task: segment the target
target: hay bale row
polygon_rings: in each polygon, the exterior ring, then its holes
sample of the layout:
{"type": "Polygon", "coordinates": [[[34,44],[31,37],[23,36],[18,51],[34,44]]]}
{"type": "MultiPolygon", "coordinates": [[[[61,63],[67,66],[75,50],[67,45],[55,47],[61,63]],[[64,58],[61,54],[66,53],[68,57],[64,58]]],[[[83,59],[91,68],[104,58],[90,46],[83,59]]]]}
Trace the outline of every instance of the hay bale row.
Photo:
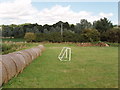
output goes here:
{"type": "Polygon", "coordinates": [[[23,71],[23,69],[27,66],[36,58],[41,55],[41,54],[45,49],[43,45],[39,45],[39,46],[32,48],[28,49],[15,52],[3,55],[0,56],[1,57],[0,60],[0,86],[2,86],[2,84],[7,83],[11,78],[16,76],[23,71]]]}

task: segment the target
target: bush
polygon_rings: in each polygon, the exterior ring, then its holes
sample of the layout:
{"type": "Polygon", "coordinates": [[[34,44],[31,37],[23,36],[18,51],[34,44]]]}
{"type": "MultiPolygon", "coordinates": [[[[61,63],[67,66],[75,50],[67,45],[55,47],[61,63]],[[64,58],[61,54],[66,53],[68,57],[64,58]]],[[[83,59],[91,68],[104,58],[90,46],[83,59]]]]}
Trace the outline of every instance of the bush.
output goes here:
{"type": "Polygon", "coordinates": [[[26,44],[21,42],[13,42],[9,41],[11,42],[3,42],[2,45],[2,52],[0,54],[5,54],[13,52],[21,49],[26,47],[26,44]]]}
{"type": "Polygon", "coordinates": [[[35,41],[36,37],[37,36],[33,33],[31,32],[27,32],[29,33],[26,33],[24,37],[27,42],[30,42],[35,41]]]}
{"type": "Polygon", "coordinates": [[[104,32],[100,34],[100,40],[103,41],[108,41],[108,34],[105,32],[104,32]]]}
{"type": "Polygon", "coordinates": [[[107,41],[110,42],[119,42],[120,30],[119,28],[113,28],[115,29],[108,30],[106,33],[107,37],[107,41]]]}
{"type": "Polygon", "coordinates": [[[53,42],[62,42],[62,38],[60,33],[58,32],[53,32],[51,33],[50,33],[48,37],[48,41],[53,42]]]}
{"type": "Polygon", "coordinates": [[[47,37],[48,35],[44,33],[38,33],[37,32],[35,41],[40,42],[47,41],[47,37]]]}
{"type": "Polygon", "coordinates": [[[85,29],[80,36],[80,41],[85,42],[93,42],[101,40],[100,39],[100,33],[95,29],[85,29]]]}
{"type": "Polygon", "coordinates": [[[80,35],[76,33],[74,33],[72,38],[72,42],[80,42],[80,35]]]}
{"type": "Polygon", "coordinates": [[[75,33],[68,31],[64,31],[63,34],[63,42],[74,42],[76,35],[75,37],[75,33]]]}

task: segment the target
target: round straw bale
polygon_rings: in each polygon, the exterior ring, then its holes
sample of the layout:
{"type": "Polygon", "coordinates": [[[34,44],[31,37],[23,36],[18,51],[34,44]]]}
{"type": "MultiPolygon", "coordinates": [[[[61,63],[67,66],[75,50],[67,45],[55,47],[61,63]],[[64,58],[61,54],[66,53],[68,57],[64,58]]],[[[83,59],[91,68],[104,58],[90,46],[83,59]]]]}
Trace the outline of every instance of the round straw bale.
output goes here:
{"type": "Polygon", "coordinates": [[[32,57],[31,53],[25,50],[24,50],[20,51],[20,52],[27,55],[28,61],[29,63],[32,62],[33,57],[32,57]]]}
{"type": "Polygon", "coordinates": [[[2,72],[0,73],[2,76],[0,78],[3,80],[1,81],[3,85],[3,83],[7,83],[8,81],[8,75],[7,70],[3,63],[1,62],[2,58],[0,61],[0,66],[1,64],[0,68],[3,70],[0,70],[2,72]]]}
{"type": "Polygon", "coordinates": [[[40,57],[42,52],[42,51],[39,47],[35,47],[38,48],[39,52],[40,52],[39,55],[40,57]]]}
{"type": "Polygon", "coordinates": [[[38,47],[34,48],[37,49],[35,50],[39,52],[38,53],[39,55],[37,56],[41,56],[42,50],[38,47]]]}
{"type": "Polygon", "coordinates": [[[32,48],[30,49],[29,49],[32,53],[32,54],[34,57],[34,59],[37,58],[37,52],[32,48]]]}
{"type": "Polygon", "coordinates": [[[34,59],[33,52],[32,53],[30,49],[27,49],[23,51],[29,53],[30,57],[31,55],[32,61],[34,59]]]}
{"type": "Polygon", "coordinates": [[[30,62],[30,58],[31,59],[29,54],[23,51],[19,51],[14,53],[21,54],[25,59],[26,66],[27,64],[28,66],[30,62]]]}
{"type": "Polygon", "coordinates": [[[38,57],[40,52],[39,49],[35,48],[30,48],[36,53],[36,57],[38,57]]]}
{"type": "Polygon", "coordinates": [[[18,57],[19,57],[19,58],[22,62],[24,66],[23,69],[26,65],[26,61],[27,62],[22,54],[15,52],[11,53],[14,54],[18,57]]]}
{"type": "Polygon", "coordinates": [[[16,75],[16,66],[12,59],[7,55],[2,55],[2,60],[1,61],[5,66],[7,70],[8,74],[8,80],[12,78],[12,77],[16,75]]]}
{"type": "Polygon", "coordinates": [[[45,49],[46,48],[42,45],[38,45],[38,46],[42,51],[42,53],[45,49]]]}
{"type": "Polygon", "coordinates": [[[38,55],[39,55],[37,50],[34,48],[30,48],[36,53],[36,57],[38,57],[38,55]]]}
{"type": "Polygon", "coordinates": [[[11,54],[6,54],[11,58],[13,58],[11,59],[15,62],[17,69],[16,75],[19,73],[23,71],[24,65],[22,64],[24,64],[16,54],[10,53],[11,54]]]}
{"type": "Polygon", "coordinates": [[[0,57],[0,85],[1,87],[3,83],[7,83],[8,81],[9,80],[16,75],[23,71],[24,68],[31,62],[36,58],[41,55],[41,54],[45,49],[43,45],[39,45],[39,46],[29,49],[19,51],[11,53],[4,55],[0,55],[2,58],[2,60],[0,57]]]}
{"type": "Polygon", "coordinates": [[[36,57],[36,53],[31,49],[25,49],[27,50],[23,50],[29,53],[31,56],[33,61],[36,57]]]}
{"type": "Polygon", "coordinates": [[[0,85],[1,87],[3,82],[2,81],[2,62],[0,62],[0,85]]]}
{"type": "Polygon", "coordinates": [[[16,53],[12,53],[14,54],[19,58],[22,63],[23,67],[24,69],[26,65],[25,57],[24,59],[23,55],[16,53]]]}

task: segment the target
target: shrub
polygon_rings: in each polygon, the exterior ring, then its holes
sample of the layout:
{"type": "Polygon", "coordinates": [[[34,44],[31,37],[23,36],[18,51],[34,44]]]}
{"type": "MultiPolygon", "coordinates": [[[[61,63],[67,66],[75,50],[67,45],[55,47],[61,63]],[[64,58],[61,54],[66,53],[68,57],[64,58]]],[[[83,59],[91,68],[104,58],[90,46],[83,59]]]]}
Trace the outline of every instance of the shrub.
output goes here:
{"type": "Polygon", "coordinates": [[[64,31],[63,34],[63,42],[74,42],[75,34],[72,32],[68,31],[64,31]]]}
{"type": "Polygon", "coordinates": [[[36,35],[34,33],[30,32],[29,32],[25,34],[24,38],[25,38],[27,42],[30,42],[35,41],[36,37],[36,35]]]}
{"type": "Polygon", "coordinates": [[[100,40],[103,41],[108,41],[108,34],[105,32],[104,32],[100,34],[100,40]]]}
{"type": "Polygon", "coordinates": [[[48,40],[48,41],[53,42],[62,42],[62,38],[60,33],[58,32],[51,32],[53,33],[49,33],[48,40]]]}
{"type": "Polygon", "coordinates": [[[0,52],[0,54],[5,54],[9,53],[22,49],[26,47],[26,44],[21,42],[13,42],[9,41],[11,42],[3,42],[2,45],[2,52],[0,52]]]}
{"type": "Polygon", "coordinates": [[[113,28],[115,29],[108,30],[106,33],[107,37],[107,41],[110,42],[119,42],[120,30],[119,28],[113,28]]]}
{"type": "Polygon", "coordinates": [[[38,33],[37,32],[35,41],[40,42],[46,41],[47,39],[47,37],[48,35],[44,33],[38,33]]]}
{"type": "Polygon", "coordinates": [[[85,29],[82,33],[80,37],[81,37],[81,41],[86,42],[90,42],[99,41],[100,39],[100,33],[95,29],[85,29]]]}

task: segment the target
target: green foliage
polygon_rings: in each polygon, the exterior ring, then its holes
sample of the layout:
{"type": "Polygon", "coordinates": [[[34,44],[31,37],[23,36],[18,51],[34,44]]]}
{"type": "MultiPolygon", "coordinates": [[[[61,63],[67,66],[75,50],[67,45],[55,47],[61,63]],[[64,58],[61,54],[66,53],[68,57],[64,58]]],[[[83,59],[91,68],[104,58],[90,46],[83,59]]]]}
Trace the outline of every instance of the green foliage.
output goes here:
{"type": "Polygon", "coordinates": [[[119,38],[120,34],[120,28],[114,28],[112,29],[111,29],[105,32],[101,33],[101,39],[102,41],[115,42],[120,42],[119,38]]]}
{"type": "Polygon", "coordinates": [[[94,28],[98,30],[100,33],[105,32],[110,29],[114,27],[113,26],[111,22],[111,20],[110,22],[107,18],[103,18],[102,20],[102,18],[99,20],[94,22],[93,24],[94,28]]]}
{"type": "Polygon", "coordinates": [[[82,40],[80,41],[89,42],[93,42],[101,40],[100,39],[100,34],[97,30],[93,29],[86,29],[82,32],[81,36],[82,40]]]}
{"type": "Polygon", "coordinates": [[[46,41],[47,39],[47,37],[48,35],[44,33],[36,33],[36,37],[35,41],[40,42],[46,41]]]}
{"type": "Polygon", "coordinates": [[[108,37],[107,41],[112,42],[119,42],[120,30],[120,29],[116,28],[114,29],[112,29],[106,32],[106,35],[108,35],[108,37]]]}
{"type": "Polygon", "coordinates": [[[49,36],[48,41],[53,42],[62,42],[62,40],[61,33],[57,32],[53,32],[49,34],[49,36]]]}
{"type": "MultiPolygon", "coordinates": [[[[12,47],[12,45],[7,44],[3,44],[2,42],[2,54],[5,54],[10,52],[12,47]]],[[[14,51],[14,50],[13,49],[13,51],[14,51]]]]}
{"type": "MultiPolygon", "coordinates": [[[[74,37],[77,37],[76,34],[69,30],[70,31],[64,31],[63,34],[63,42],[75,42],[75,38],[76,39],[78,39],[74,37]]],[[[76,40],[76,41],[77,41],[78,40],[76,40]]]]}
{"type": "Polygon", "coordinates": [[[103,41],[107,41],[108,37],[108,34],[105,32],[101,33],[100,34],[100,40],[103,41]]]}
{"type": "Polygon", "coordinates": [[[75,27],[75,31],[76,33],[80,33],[85,29],[91,29],[92,28],[92,24],[85,19],[81,19],[80,23],[77,23],[75,27]]]}
{"type": "Polygon", "coordinates": [[[27,33],[32,32],[30,33],[35,33],[35,35],[29,37],[28,36],[26,40],[29,42],[34,41],[41,42],[43,41],[58,42],[90,42],[98,41],[100,39],[102,41],[116,42],[120,40],[118,40],[119,31],[114,29],[118,29],[118,26],[116,25],[113,26],[111,22],[106,18],[102,18],[99,20],[93,22],[95,23],[92,24],[88,21],[85,19],[81,19],[80,22],[75,25],[73,24],[69,24],[68,22],[64,22],[60,21],[52,25],[50,25],[46,24],[42,26],[43,25],[38,25],[37,23],[33,24],[28,23],[19,25],[13,25],[15,24],[7,25],[2,25],[2,32],[1,32],[3,37],[9,37],[20,38],[24,38],[26,34],[27,33]],[[63,36],[62,38],[60,34],[61,30],[61,24],[63,27],[63,36]],[[88,32],[86,32],[86,31],[88,28],[88,32]],[[90,32],[89,30],[90,28],[91,30],[90,32]],[[35,37],[36,34],[36,39],[35,37]],[[100,32],[100,36],[99,34],[100,32]],[[95,29],[97,30],[94,30],[95,29]]]}
{"type": "Polygon", "coordinates": [[[36,37],[37,36],[33,33],[31,32],[27,32],[29,33],[26,33],[24,37],[27,42],[30,42],[35,41],[36,37]]]}
{"type": "Polygon", "coordinates": [[[9,38],[5,38],[1,40],[3,41],[7,41],[20,42],[25,42],[25,39],[23,38],[11,38],[13,39],[9,38]]]}
{"type": "Polygon", "coordinates": [[[1,46],[2,46],[2,52],[0,52],[0,54],[7,54],[15,51],[23,50],[24,49],[30,48],[39,45],[38,43],[25,43],[25,42],[22,42],[21,41],[19,42],[19,39],[17,39],[15,40],[15,39],[12,40],[12,39],[11,40],[6,39],[5,41],[2,42],[1,46]],[[17,41],[17,42],[13,42],[13,41],[17,41]],[[18,40],[18,41],[17,40],[18,40]]]}
{"type": "Polygon", "coordinates": [[[120,45],[119,43],[115,43],[105,42],[106,43],[112,47],[119,47],[120,45]]]}
{"type": "Polygon", "coordinates": [[[2,46],[2,54],[5,54],[13,52],[24,48],[25,46],[26,48],[26,44],[25,43],[21,43],[17,42],[19,43],[11,42],[12,41],[5,43],[3,41],[2,46]]]}

